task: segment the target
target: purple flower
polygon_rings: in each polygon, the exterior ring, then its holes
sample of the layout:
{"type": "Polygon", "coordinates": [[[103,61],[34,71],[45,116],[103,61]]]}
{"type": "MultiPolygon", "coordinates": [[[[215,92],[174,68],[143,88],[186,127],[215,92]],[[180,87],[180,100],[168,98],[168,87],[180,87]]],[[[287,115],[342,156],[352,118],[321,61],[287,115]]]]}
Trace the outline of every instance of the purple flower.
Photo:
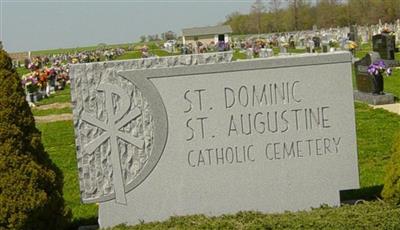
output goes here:
{"type": "Polygon", "coordinates": [[[386,66],[385,63],[381,60],[377,60],[379,61],[375,61],[373,64],[378,66],[378,67],[383,69],[387,67],[386,66]]]}
{"type": "Polygon", "coordinates": [[[380,71],[385,69],[386,67],[383,61],[382,60],[378,60],[373,63],[368,67],[367,72],[372,75],[376,75],[379,74],[380,71]]]}
{"type": "Polygon", "coordinates": [[[378,68],[378,66],[374,64],[372,64],[368,67],[367,72],[372,75],[373,75],[377,74],[378,68]]]}
{"type": "Polygon", "coordinates": [[[380,60],[376,61],[369,66],[368,67],[367,72],[371,75],[379,75],[377,74],[381,73],[385,72],[388,76],[391,75],[392,71],[390,68],[387,68],[383,60],[380,60]]]}

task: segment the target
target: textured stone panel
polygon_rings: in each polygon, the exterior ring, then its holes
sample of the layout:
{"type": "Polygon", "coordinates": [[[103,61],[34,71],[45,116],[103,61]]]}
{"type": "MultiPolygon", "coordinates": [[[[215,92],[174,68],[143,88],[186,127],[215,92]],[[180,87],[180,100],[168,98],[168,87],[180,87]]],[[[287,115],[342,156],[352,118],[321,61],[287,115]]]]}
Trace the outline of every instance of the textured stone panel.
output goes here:
{"type": "MultiPolygon", "coordinates": [[[[120,187],[121,193],[126,193],[134,182],[139,176],[148,163],[148,160],[152,153],[154,133],[154,124],[148,102],[140,90],[130,81],[118,76],[117,72],[123,70],[144,69],[230,62],[232,57],[231,51],[223,53],[214,53],[198,55],[190,55],[118,61],[71,65],[71,91],[76,141],[78,166],[81,198],[83,202],[99,202],[115,198],[115,187],[120,187]],[[128,140],[138,141],[137,146],[128,140]],[[118,130],[114,130],[114,126],[121,126],[118,130]],[[121,164],[113,164],[113,156],[115,161],[121,164]],[[136,116],[131,120],[132,114],[136,116]]],[[[124,194],[120,194],[118,201],[125,204],[124,194]]]]}

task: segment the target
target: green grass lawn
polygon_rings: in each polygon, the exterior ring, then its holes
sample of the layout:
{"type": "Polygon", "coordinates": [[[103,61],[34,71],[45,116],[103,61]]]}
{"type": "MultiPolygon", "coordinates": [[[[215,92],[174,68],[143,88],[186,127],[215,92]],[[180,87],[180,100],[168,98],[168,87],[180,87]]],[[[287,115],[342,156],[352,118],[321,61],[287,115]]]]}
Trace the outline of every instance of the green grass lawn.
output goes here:
{"type": "Polygon", "coordinates": [[[116,57],[115,61],[116,60],[120,60],[131,59],[136,59],[141,58],[141,52],[139,51],[127,51],[129,52],[125,52],[123,55],[116,57]]]}
{"type": "Polygon", "coordinates": [[[361,187],[369,187],[383,184],[384,175],[385,173],[384,169],[386,164],[391,156],[390,152],[395,136],[400,130],[400,116],[382,109],[373,109],[366,104],[356,103],[356,117],[357,139],[358,150],[360,170],[360,177],[361,187]]]}
{"type": "Polygon", "coordinates": [[[51,95],[47,98],[44,98],[44,99],[37,102],[36,104],[40,106],[40,105],[44,105],[56,103],[69,103],[71,102],[70,87],[71,86],[67,85],[64,90],[62,90],[56,91],[56,93],[51,95]]]}
{"type": "Polygon", "coordinates": [[[30,70],[24,67],[17,67],[16,69],[19,76],[21,76],[30,72],[32,72],[30,70]]]}
{"type": "MultiPolygon", "coordinates": [[[[387,92],[394,94],[397,98],[400,98],[400,68],[394,68],[391,76],[387,77],[384,78],[384,91],[387,92]]],[[[398,59],[399,61],[400,59],[400,58],[398,59]]]]}
{"type": "Polygon", "coordinates": [[[94,224],[93,219],[97,217],[97,206],[92,204],[90,205],[84,205],[80,203],[80,195],[78,183],[78,175],[76,157],[74,134],[73,125],[72,121],[61,121],[57,122],[36,124],[38,128],[42,133],[42,140],[46,150],[52,160],[62,171],[64,175],[64,196],[67,206],[71,208],[73,216],[73,222],[81,224],[87,222],[94,224]]]}

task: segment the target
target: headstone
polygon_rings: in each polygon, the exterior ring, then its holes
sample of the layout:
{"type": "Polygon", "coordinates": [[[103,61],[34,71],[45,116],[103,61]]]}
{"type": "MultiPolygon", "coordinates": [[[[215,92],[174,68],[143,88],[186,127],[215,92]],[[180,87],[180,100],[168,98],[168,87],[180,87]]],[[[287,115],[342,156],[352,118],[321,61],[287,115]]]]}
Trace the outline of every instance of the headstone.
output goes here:
{"type": "Polygon", "coordinates": [[[81,197],[84,203],[99,202],[99,223],[101,228],[114,226],[121,223],[134,224],[144,221],[165,220],[171,216],[195,214],[218,215],[248,210],[267,212],[279,212],[317,207],[323,204],[340,205],[339,190],[359,188],[353,96],[351,77],[351,57],[347,51],[331,54],[301,55],[220,63],[226,60],[226,56],[190,56],[71,65],[71,90],[76,141],[81,197]]]}
{"type": "Polygon", "coordinates": [[[398,49],[396,48],[395,41],[395,36],[388,33],[380,33],[382,34],[375,35],[372,40],[373,42],[373,51],[377,52],[379,53],[381,58],[385,60],[394,60],[395,58],[395,52],[398,52],[398,49]]]}
{"type": "Polygon", "coordinates": [[[325,53],[329,52],[330,51],[329,42],[328,40],[324,40],[321,42],[322,46],[322,52],[325,53]]]}
{"type": "Polygon", "coordinates": [[[346,37],[342,37],[339,39],[340,45],[340,49],[342,50],[346,50],[347,37],[346,39],[346,37]]]}
{"type": "Polygon", "coordinates": [[[300,38],[299,40],[298,47],[299,49],[303,49],[305,46],[305,38],[300,38]]]}
{"type": "Polygon", "coordinates": [[[320,48],[321,39],[319,37],[315,36],[312,38],[312,40],[314,43],[314,47],[316,48],[320,48]]]}
{"type": "Polygon", "coordinates": [[[252,59],[254,56],[253,48],[247,48],[246,51],[246,58],[248,59],[252,59]]]}
{"type": "Polygon", "coordinates": [[[280,53],[278,54],[282,55],[286,55],[287,53],[287,47],[285,46],[280,46],[280,53]]]}
{"type": "Polygon", "coordinates": [[[274,56],[274,53],[272,48],[267,48],[266,51],[267,57],[271,57],[274,56]]]}
{"type": "Polygon", "coordinates": [[[395,30],[396,42],[398,44],[400,44],[400,19],[397,19],[396,22],[394,32],[395,30]]]}
{"type": "Polygon", "coordinates": [[[261,58],[265,58],[269,56],[267,56],[267,52],[266,48],[261,48],[259,52],[259,57],[261,58]]]}
{"type": "Polygon", "coordinates": [[[348,37],[349,40],[356,42],[358,41],[358,33],[357,26],[355,25],[351,25],[350,27],[350,31],[348,37]]]}
{"type": "Polygon", "coordinates": [[[314,41],[311,39],[310,38],[307,42],[306,47],[306,52],[309,53],[314,53],[315,45],[314,41]]]}
{"type": "Polygon", "coordinates": [[[372,93],[374,88],[373,83],[373,76],[372,76],[367,72],[369,65],[370,65],[377,60],[380,59],[379,53],[375,52],[371,52],[367,54],[366,55],[366,56],[360,60],[354,63],[356,79],[356,83],[357,89],[358,91],[368,93],[372,93]]]}

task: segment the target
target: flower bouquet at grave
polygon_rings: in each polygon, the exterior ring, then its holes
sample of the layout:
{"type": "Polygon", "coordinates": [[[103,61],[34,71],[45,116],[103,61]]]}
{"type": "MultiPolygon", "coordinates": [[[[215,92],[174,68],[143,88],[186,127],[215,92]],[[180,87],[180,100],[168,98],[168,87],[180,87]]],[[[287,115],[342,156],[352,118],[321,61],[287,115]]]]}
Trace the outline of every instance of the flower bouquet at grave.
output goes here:
{"type": "Polygon", "coordinates": [[[41,59],[37,57],[38,58],[34,58],[34,60],[30,63],[28,65],[28,69],[30,69],[32,71],[36,71],[40,69],[42,65],[41,59]]]}
{"type": "Polygon", "coordinates": [[[329,42],[329,46],[331,47],[338,48],[338,41],[335,39],[330,39],[329,42]]]}
{"type": "Polygon", "coordinates": [[[381,33],[386,33],[389,34],[394,32],[392,31],[388,28],[388,27],[384,27],[381,31],[381,33]]]}
{"type": "Polygon", "coordinates": [[[280,46],[285,48],[289,48],[289,43],[288,42],[284,42],[280,44],[280,46]]]}
{"type": "Polygon", "coordinates": [[[60,68],[57,74],[57,89],[61,90],[64,89],[65,86],[69,80],[69,77],[67,69],[61,68],[60,68]]]}
{"type": "Polygon", "coordinates": [[[38,81],[37,77],[31,73],[30,73],[23,76],[22,75],[22,80],[21,82],[23,86],[26,90],[29,93],[33,93],[37,92],[39,88],[38,81]]]}
{"type": "Polygon", "coordinates": [[[384,62],[385,61],[380,60],[376,61],[368,66],[368,70],[367,70],[369,74],[374,76],[380,74],[386,74],[384,75],[389,76],[393,73],[392,72],[391,68],[387,67],[386,66],[384,62]]]}
{"type": "Polygon", "coordinates": [[[348,46],[349,50],[353,50],[357,48],[358,46],[356,42],[349,40],[348,42],[348,46]]]}
{"type": "Polygon", "coordinates": [[[383,90],[384,88],[383,75],[385,73],[386,76],[390,76],[392,72],[391,68],[387,68],[385,64],[382,60],[378,60],[378,61],[373,62],[368,68],[367,70],[369,74],[373,76],[373,87],[374,85],[373,92],[371,92],[375,95],[382,95],[384,94],[383,90]]]}

